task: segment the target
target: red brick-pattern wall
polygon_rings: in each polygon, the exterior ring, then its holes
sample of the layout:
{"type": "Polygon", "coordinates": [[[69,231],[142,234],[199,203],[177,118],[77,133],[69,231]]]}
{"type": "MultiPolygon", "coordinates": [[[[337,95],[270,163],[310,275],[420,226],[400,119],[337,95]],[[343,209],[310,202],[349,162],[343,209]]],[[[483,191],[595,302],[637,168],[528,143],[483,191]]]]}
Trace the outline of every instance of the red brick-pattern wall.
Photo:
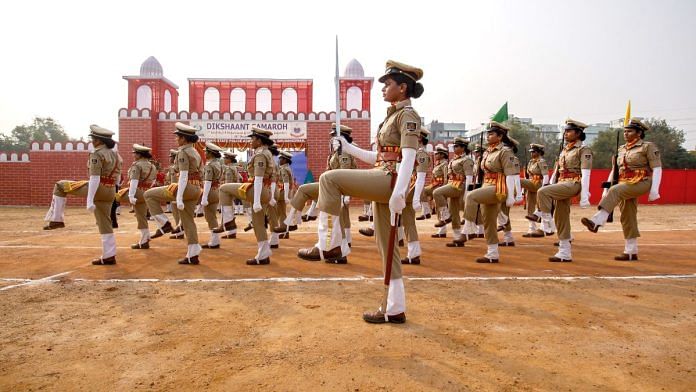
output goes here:
{"type": "MultiPolygon", "coordinates": [[[[89,155],[89,151],[31,151],[30,154],[29,172],[31,199],[30,205],[38,206],[49,205],[52,197],[55,182],[61,180],[88,180],[89,176],[87,165],[89,155]]],[[[84,198],[78,198],[68,197],[68,205],[77,206],[86,204],[84,198]]],[[[23,204],[16,201],[2,204],[18,205],[23,204]]]]}
{"type": "MultiPolygon", "coordinates": [[[[308,168],[312,173],[317,181],[319,177],[326,169],[327,158],[330,152],[330,139],[331,125],[334,121],[309,121],[307,124],[307,143],[306,152],[308,159],[308,168]]],[[[341,123],[352,128],[353,142],[363,149],[370,149],[370,119],[345,119],[341,123]]],[[[358,159],[358,166],[361,168],[367,168],[371,167],[358,159]]]]}
{"type": "Polygon", "coordinates": [[[153,139],[151,120],[148,118],[119,118],[119,130],[118,134],[119,146],[119,151],[123,159],[123,170],[125,173],[133,162],[132,145],[136,143],[152,147],[153,139]]]}
{"type": "Polygon", "coordinates": [[[0,186],[3,190],[3,196],[0,204],[7,205],[28,205],[32,204],[30,174],[31,162],[0,162],[0,186]]]}

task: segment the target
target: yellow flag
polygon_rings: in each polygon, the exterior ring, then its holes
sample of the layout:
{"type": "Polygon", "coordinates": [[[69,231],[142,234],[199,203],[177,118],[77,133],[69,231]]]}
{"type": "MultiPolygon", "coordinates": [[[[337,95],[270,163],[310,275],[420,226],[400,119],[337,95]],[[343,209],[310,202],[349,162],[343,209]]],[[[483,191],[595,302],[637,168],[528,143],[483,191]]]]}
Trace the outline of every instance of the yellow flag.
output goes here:
{"type": "Polygon", "coordinates": [[[624,126],[626,126],[630,123],[631,115],[631,101],[629,100],[627,105],[626,112],[624,120],[624,126]]]}

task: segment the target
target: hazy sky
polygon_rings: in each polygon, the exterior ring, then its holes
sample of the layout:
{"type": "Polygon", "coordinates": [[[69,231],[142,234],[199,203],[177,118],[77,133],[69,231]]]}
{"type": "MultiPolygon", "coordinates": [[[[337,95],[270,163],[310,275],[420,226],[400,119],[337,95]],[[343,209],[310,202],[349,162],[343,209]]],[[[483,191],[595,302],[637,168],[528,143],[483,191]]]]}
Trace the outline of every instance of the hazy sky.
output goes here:
{"type": "MultiPolygon", "coordinates": [[[[388,58],[423,67],[425,92],[413,105],[427,121],[466,122],[468,128],[476,127],[508,100],[511,113],[542,123],[560,123],[568,116],[587,122],[606,122],[623,116],[627,99],[632,99],[633,116],[661,117],[687,132],[687,148],[696,148],[696,1],[610,1],[418,1],[276,1],[138,1],[86,2],[28,1],[4,3],[0,16],[0,33],[3,55],[0,64],[0,130],[7,133],[16,125],[30,122],[33,116],[51,116],[64,125],[71,137],[85,136],[91,122],[116,130],[118,109],[127,105],[127,83],[121,76],[138,74],[141,62],[152,54],[162,63],[165,76],[180,86],[179,109],[188,109],[188,77],[253,78],[314,78],[314,111],[333,110],[334,36],[339,34],[341,71],[352,57],[361,61],[367,76],[379,77],[388,58]]],[[[378,82],[372,93],[373,124],[382,120],[385,107],[378,82]]]]}

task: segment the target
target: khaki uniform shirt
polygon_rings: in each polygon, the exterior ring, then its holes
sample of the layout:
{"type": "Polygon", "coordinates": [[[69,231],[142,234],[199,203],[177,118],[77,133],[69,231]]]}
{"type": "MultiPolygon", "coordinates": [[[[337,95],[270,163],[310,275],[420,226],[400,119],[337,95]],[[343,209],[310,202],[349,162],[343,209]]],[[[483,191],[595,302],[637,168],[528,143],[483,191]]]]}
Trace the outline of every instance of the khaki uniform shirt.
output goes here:
{"type": "Polygon", "coordinates": [[[432,186],[438,186],[444,184],[446,180],[448,173],[448,161],[443,159],[435,165],[433,169],[431,183],[432,186]]]}
{"type": "Polygon", "coordinates": [[[139,180],[138,187],[141,188],[148,188],[151,186],[157,175],[157,171],[155,165],[151,163],[148,159],[138,159],[133,163],[129,169],[128,175],[130,180],[139,180]]]}
{"type": "Polygon", "coordinates": [[[233,163],[228,165],[223,165],[223,179],[224,183],[237,183],[241,182],[241,177],[238,172],[237,165],[233,163]]]}
{"type": "Polygon", "coordinates": [[[548,169],[546,161],[542,157],[537,159],[531,159],[528,163],[526,169],[527,174],[532,182],[539,184],[543,181],[543,176],[548,174],[548,169]]]}
{"type": "Polygon", "coordinates": [[[558,163],[559,163],[559,176],[558,181],[568,180],[573,181],[579,181],[582,169],[592,169],[592,150],[578,141],[570,147],[566,146],[561,153],[558,163]]]}
{"type": "Polygon", "coordinates": [[[168,185],[172,183],[176,183],[178,180],[178,169],[176,165],[177,164],[172,164],[172,165],[168,167],[167,172],[165,176],[165,184],[163,185],[168,185]]]}
{"type": "Polygon", "coordinates": [[[177,172],[188,171],[188,180],[200,180],[200,178],[195,178],[200,175],[201,165],[201,156],[195,149],[192,144],[186,144],[178,148],[177,159],[177,172]]]}
{"type": "Polygon", "coordinates": [[[274,175],[276,166],[275,162],[271,153],[266,146],[261,146],[255,150],[254,154],[251,158],[248,165],[251,176],[249,180],[253,182],[253,177],[262,177],[270,182],[272,176],[274,175]]]}
{"type": "Polygon", "coordinates": [[[512,150],[500,143],[492,149],[487,149],[483,154],[482,164],[485,173],[501,173],[506,176],[519,174],[519,162],[512,150]]]}
{"type": "Polygon", "coordinates": [[[222,178],[222,165],[220,159],[215,158],[206,162],[204,169],[204,181],[212,181],[212,188],[219,186],[222,178]]]}
{"type": "Polygon", "coordinates": [[[112,178],[115,184],[120,182],[122,159],[118,153],[112,149],[106,148],[106,145],[99,145],[89,156],[88,164],[89,176],[99,176],[105,179],[112,178]]]}
{"type": "Polygon", "coordinates": [[[473,160],[469,157],[465,155],[456,156],[449,162],[448,169],[448,183],[460,189],[465,184],[466,176],[473,176],[473,172],[474,164],[473,160]]]}
{"type": "MultiPolygon", "coordinates": [[[[376,140],[379,147],[394,147],[418,149],[418,142],[420,133],[421,123],[420,117],[416,111],[412,108],[410,98],[391,106],[387,110],[387,116],[378,131],[376,140]]],[[[394,170],[394,163],[380,162],[380,152],[378,149],[378,159],[377,166],[381,166],[384,170],[394,170]]]]}
{"type": "Polygon", "coordinates": [[[626,144],[622,145],[618,151],[618,155],[619,173],[622,174],[627,170],[641,170],[653,169],[657,167],[661,167],[661,159],[659,151],[654,143],[639,140],[628,150],[626,144]]]}
{"type": "Polygon", "coordinates": [[[341,169],[356,169],[357,165],[354,157],[348,154],[343,153],[339,155],[337,150],[330,155],[328,162],[328,170],[341,169]]]}
{"type": "Polygon", "coordinates": [[[431,160],[430,156],[427,152],[422,149],[419,149],[416,154],[415,166],[414,171],[417,172],[424,172],[426,173],[430,171],[431,160]]]}

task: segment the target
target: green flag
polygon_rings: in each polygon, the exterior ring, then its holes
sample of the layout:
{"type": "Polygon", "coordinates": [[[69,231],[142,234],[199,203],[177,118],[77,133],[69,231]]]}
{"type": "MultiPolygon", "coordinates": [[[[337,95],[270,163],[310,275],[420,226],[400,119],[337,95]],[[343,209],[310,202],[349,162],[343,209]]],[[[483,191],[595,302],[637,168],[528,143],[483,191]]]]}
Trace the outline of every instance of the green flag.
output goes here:
{"type": "Polygon", "coordinates": [[[311,171],[312,170],[308,170],[306,175],[305,177],[304,184],[311,183],[315,182],[314,179],[313,175],[311,171]]]}
{"type": "Polygon", "coordinates": [[[508,120],[508,104],[507,101],[491,119],[491,121],[495,121],[499,123],[502,123],[508,120]]]}

